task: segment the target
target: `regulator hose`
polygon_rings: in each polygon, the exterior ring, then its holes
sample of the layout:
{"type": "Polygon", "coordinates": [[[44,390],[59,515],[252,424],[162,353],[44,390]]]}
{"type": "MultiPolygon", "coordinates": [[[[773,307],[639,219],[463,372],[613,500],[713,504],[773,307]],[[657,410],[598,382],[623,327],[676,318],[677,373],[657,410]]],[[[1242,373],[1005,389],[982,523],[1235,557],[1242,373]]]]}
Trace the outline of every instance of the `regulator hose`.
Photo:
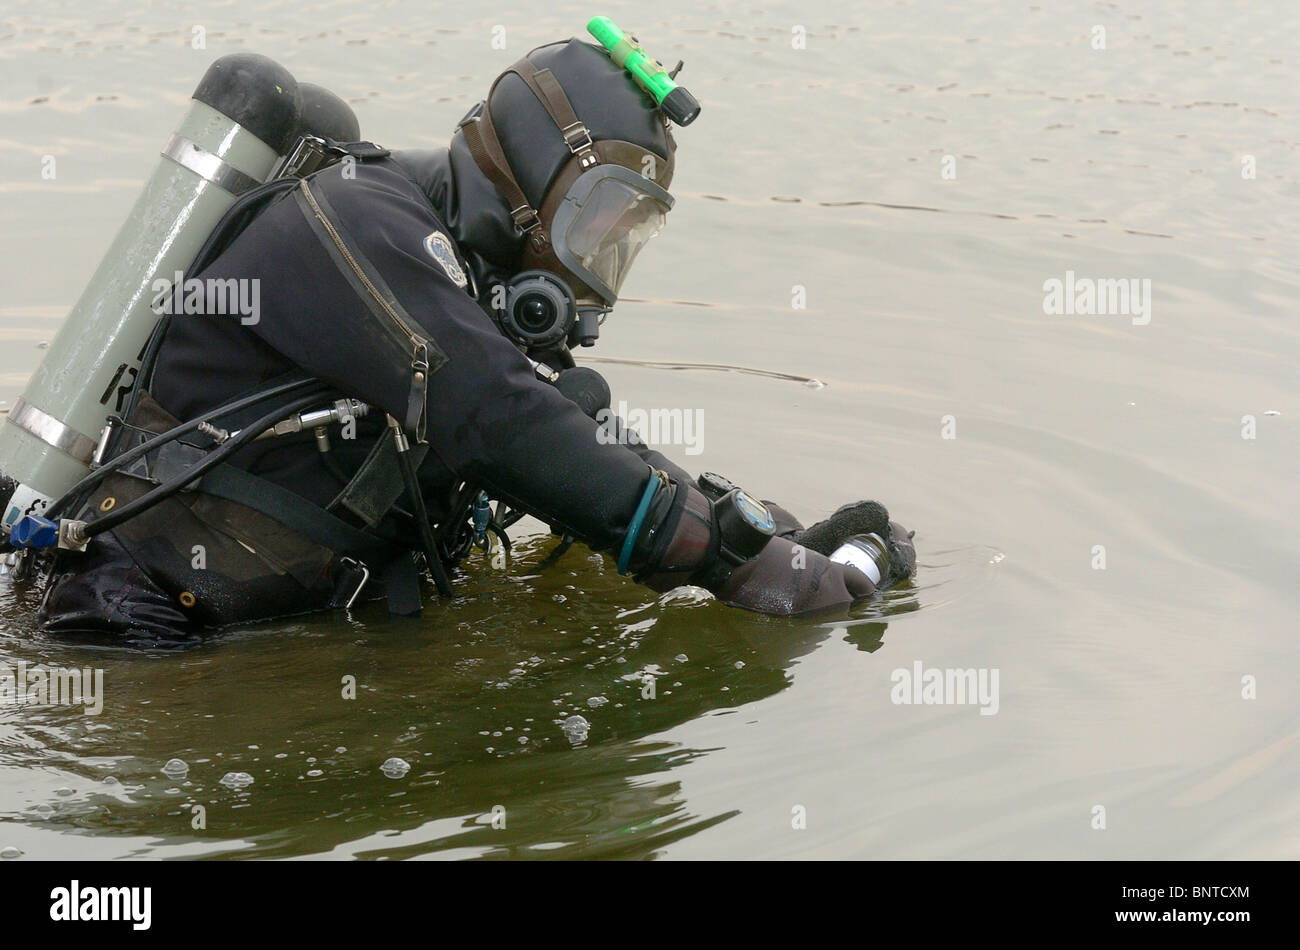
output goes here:
{"type": "Polygon", "coordinates": [[[321,394],[314,393],[297,398],[250,423],[189,469],[167,482],[161,484],[144,495],[86,526],[85,533],[87,537],[93,537],[120,524],[139,513],[171,497],[221,463],[289,414],[302,410],[319,401],[321,394]]]}
{"type": "MultiPolygon", "coordinates": [[[[307,387],[313,388],[311,399],[320,399],[327,389],[320,381],[313,379],[303,379],[282,384],[220,406],[173,428],[110,460],[84,477],[58,499],[42,515],[55,520],[69,503],[81,493],[95,487],[107,476],[158,447],[197,429],[200,425],[225,415],[242,410],[266,400],[291,394],[307,387]]],[[[277,414],[281,414],[286,410],[279,410],[277,414]]]]}

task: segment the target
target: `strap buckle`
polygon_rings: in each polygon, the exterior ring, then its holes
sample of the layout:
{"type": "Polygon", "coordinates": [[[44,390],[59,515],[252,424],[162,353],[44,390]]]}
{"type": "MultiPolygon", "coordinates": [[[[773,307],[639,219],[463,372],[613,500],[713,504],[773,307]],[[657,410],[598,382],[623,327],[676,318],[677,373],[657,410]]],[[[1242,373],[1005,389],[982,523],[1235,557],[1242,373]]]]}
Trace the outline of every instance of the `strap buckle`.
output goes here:
{"type": "Polygon", "coordinates": [[[573,155],[590,150],[594,144],[590,132],[580,120],[560,129],[565,142],[573,155]]]}
{"type": "Polygon", "coordinates": [[[529,205],[525,204],[511,210],[511,216],[515,225],[521,234],[527,234],[539,227],[542,223],[538,212],[529,205]]]}
{"type": "Polygon", "coordinates": [[[477,123],[485,111],[486,100],[477,103],[469,111],[457,124],[457,129],[463,129],[464,127],[473,123],[477,123]]]}

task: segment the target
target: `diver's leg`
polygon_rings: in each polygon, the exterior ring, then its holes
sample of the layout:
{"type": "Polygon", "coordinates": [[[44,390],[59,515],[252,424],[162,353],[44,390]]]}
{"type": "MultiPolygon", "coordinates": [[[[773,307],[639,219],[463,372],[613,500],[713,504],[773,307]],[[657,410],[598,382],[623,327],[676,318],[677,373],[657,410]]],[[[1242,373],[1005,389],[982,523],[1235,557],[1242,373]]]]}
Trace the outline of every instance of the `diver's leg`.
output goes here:
{"type": "Polygon", "coordinates": [[[43,631],[56,636],[84,637],[139,643],[172,643],[191,639],[196,632],[195,626],[137,563],[108,531],[95,537],[68,571],[56,567],[37,617],[43,631]]]}

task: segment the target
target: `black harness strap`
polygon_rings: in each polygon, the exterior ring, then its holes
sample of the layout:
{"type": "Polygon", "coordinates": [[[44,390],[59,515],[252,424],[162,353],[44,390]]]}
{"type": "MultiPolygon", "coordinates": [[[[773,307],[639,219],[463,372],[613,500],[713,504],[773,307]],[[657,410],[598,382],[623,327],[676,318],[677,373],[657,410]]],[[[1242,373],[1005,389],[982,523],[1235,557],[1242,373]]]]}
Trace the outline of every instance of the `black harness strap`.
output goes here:
{"type": "Polygon", "coordinates": [[[379,568],[391,613],[409,616],[419,612],[421,603],[418,574],[407,550],[399,550],[395,557],[392,544],[349,525],[318,506],[271,482],[224,463],[205,475],[198,487],[203,492],[253,508],[323,547],[358,558],[379,568]]]}
{"type": "Polygon", "coordinates": [[[355,528],[304,498],[267,480],[230,465],[224,464],[215,468],[201,479],[197,487],[203,492],[248,506],[268,516],[325,548],[378,564],[392,556],[392,543],[355,528]]]}

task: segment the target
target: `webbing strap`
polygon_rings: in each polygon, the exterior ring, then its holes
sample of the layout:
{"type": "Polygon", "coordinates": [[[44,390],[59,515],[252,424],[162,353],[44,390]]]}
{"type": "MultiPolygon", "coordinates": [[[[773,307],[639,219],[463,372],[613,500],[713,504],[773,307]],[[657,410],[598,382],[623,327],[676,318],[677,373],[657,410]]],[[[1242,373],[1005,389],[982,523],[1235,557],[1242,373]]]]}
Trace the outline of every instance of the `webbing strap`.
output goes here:
{"type": "Polygon", "coordinates": [[[381,578],[388,601],[389,613],[401,616],[414,616],[421,613],[422,605],[419,573],[410,555],[406,554],[391,560],[383,569],[381,578]]]}
{"type": "Polygon", "coordinates": [[[479,116],[465,122],[461,128],[472,158],[509,204],[514,224],[525,234],[538,227],[541,222],[536,210],[532,208],[510,169],[491,120],[486,110],[479,116]]]}
{"type": "Polygon", "coordinates": [[[549,69],[539,70],[525,57],[506,70],[493,82],[480,115],[464,122],[461,129],[472,158],[510,205],[512,217],[522,233],[527,234],[542,224],[538,211],[532,207],[512,171],[490,115],[490,101],[497,84],[507,75],[516,75],[527,85],[556,125],[570,151],[579,157],[584,168],[598,162],[590,132],[577,116],[561,85],[549,69]]]}
{"type": "Polygon", "coordinates": [[[561,86],[549,69],[537,70],[526,60],[530,72],[513,66],[512,70],[528,85],[558,127],[572,153],[580,155],[591,150],[592,142],[589,131],[577,116],[561,86]]]}
{"type": "Polygon", "coordinates": [[[351,526],[306,499],[267,480],[227,464],[221,464],[202,477],[198,487],[203,492],[241,504],[258,511],[321,546],[338,554],[349,554],[377,566],[393,556],[393,547],[390,543],[351,526]]]}
{"type": "Polygon", "coordinates": [[[373,566],[378,565],[390,614],[412,616],[421,613],[422,605],[419,576],[409,551],[400,550],[390,543],[352,527],[309,501],[271,482],[232,466],[223,464],[215,468],[200,481],[200,488],[206,493],[242,504],[259,511],[339,556],[345,553],[373,566]]]}

